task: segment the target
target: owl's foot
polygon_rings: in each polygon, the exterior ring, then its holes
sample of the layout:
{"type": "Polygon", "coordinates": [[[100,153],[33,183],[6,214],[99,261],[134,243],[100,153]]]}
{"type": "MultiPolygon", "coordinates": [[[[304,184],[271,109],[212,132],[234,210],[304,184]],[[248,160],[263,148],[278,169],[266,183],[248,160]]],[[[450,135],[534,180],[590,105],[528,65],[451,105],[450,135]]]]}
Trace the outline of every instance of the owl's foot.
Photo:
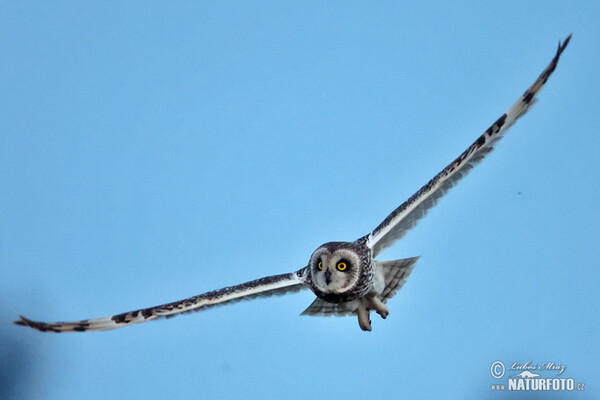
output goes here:
{"type": "Polygon", "coordinates": [[[359,305],[357,311],[358,321],[360,328],[364,331],[371,331],[372,329],[371,325],[370,314],[367,308],[364,303],[360,300],[359,305]]]}
{"type": "Polygon", "coordinates": [[[374,310],[384,319],[386,319],[389,314],[389,311],[387,307],[378,297],[374,296],[370,297],[368,297],[369,308],[373,309],[374,310]]]}

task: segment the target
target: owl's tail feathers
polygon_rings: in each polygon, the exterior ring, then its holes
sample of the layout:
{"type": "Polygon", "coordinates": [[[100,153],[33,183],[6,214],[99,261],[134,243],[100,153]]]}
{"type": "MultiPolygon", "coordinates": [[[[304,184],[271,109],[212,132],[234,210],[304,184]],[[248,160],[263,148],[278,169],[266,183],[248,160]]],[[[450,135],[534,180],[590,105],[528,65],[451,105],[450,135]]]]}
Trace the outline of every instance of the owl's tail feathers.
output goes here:
{"type": "Polygon", "coordinates": [[[307,308],[299,315],[308,316],[318,316],[322,317],[335,316],[340,317],[344,316],[355,315],[359,306],[359,300],[342,303],[330,303],[318,298],[307,308]]]}
{"type": "Polygon", "coordinates": [[[420,256],[410,258],[382,261],[375,261],[376,267],[378,269],[377,274],[382,274],[385,282],[385,286],[380,296],[381,300],[385,303],[389,299],[393,297],[404,284],[408,278],[420,256]]]}

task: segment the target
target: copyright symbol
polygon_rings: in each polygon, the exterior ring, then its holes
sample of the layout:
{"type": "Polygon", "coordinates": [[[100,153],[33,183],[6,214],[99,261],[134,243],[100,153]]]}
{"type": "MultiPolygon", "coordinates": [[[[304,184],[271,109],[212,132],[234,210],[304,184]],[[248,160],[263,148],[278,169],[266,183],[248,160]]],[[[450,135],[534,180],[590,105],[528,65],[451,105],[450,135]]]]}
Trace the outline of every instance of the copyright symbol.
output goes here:
{"type": "Polygon", "coordinates": [[[505,373],[505,368],[504,364],[500,361],[495,361],[491,364],[490,371],[493,378],[499,379],[503,377],[505,373]]]}

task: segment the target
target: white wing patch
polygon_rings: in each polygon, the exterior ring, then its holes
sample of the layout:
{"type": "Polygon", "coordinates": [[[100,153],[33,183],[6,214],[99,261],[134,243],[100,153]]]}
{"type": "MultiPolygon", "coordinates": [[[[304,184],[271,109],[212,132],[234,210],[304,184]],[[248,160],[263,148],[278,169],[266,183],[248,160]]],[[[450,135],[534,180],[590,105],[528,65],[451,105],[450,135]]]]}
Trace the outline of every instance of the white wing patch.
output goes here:
{"type": "Polygon", "coordinates": [[[228,287],[182,300],[153,307],[123,313],[107,317],[70,322],[41,322],[33,321],[22,316],[15,324],[26,326],[45,332],[76,332],[110,330],[134,324],[158,319],[163,317],[168,318],[185,313],[205,310],[212,307],[224,305],[239,301],[285,294],[298,291],[306,288],[300,271],[297,272],[266,277],[239,285],[228,287]]]}
{"type": "Polygon", "coordinates": [[[559,43],[557,53],[548,66],[528,90],[481,136],[455,160],[445,168],[404,203],[396,209],[378,226],[368,236],[367,244],[373,251],[373,258],[405,235],[438,201],[442,197],[494,148],[494,145],[515,122],[519,118],[525,114],[536,101],[536,96],[542,88],[556,67],[560,56],[569,42],[571,35],[569,35],[563,43],[559,43]]]}

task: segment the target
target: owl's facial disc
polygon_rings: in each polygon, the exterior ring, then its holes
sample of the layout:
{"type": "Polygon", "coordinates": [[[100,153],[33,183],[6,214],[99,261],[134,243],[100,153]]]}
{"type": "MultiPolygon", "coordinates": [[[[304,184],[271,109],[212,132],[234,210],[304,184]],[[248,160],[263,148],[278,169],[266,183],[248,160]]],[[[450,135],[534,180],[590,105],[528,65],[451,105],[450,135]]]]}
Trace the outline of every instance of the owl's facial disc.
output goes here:
{"type": "Polygon", "coordinates": [[[328,246],[324,245],[315,251],[311,258],[311,276],[316,287],[321,291],[327,293],[341,293],[349,290],[355,285],[360,275],[361,269],[360,259],[352,249],[344,248],[331,248],[331,245],[328,246]]]}

